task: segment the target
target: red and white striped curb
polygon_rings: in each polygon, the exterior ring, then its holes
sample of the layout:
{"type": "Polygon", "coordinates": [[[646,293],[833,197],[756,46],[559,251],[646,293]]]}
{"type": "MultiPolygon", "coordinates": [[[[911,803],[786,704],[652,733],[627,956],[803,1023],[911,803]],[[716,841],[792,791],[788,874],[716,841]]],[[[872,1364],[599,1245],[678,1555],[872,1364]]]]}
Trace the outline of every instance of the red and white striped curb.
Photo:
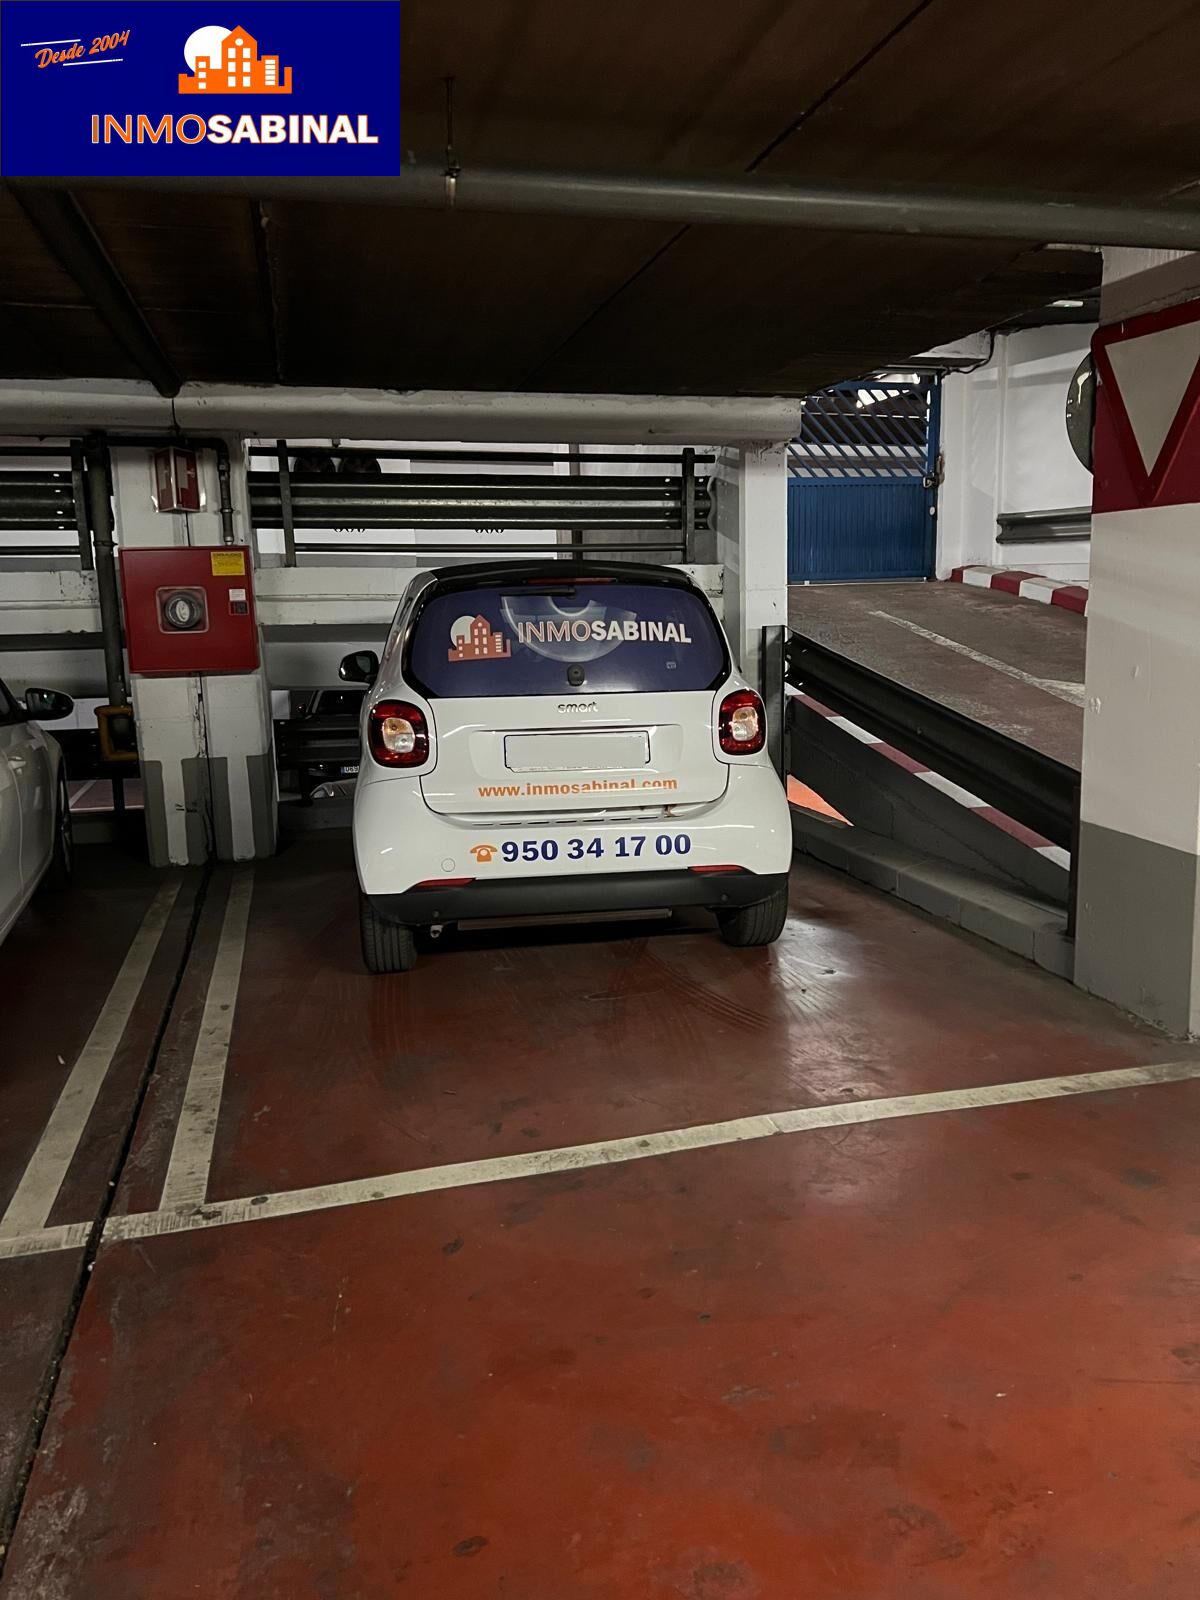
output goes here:
{"type": "Polygon", "coordinates": [[[980,565],[968,565],[952,569],[950,580],[974,586],[989,588],[1059,606],[1080,614],[1086,614],[1089,590],[1087,582],[1064,582],[1041,575],[1018,570],[980,565]]]}
{"type": "Polygon", "coordinates": [[[853,723],[803,692],[794,695],[807,707],[905,771],[946,795],[999,829],[1065,870],[1070,869],[1070,856],[1068,852],[928,767],[853,723]]]}

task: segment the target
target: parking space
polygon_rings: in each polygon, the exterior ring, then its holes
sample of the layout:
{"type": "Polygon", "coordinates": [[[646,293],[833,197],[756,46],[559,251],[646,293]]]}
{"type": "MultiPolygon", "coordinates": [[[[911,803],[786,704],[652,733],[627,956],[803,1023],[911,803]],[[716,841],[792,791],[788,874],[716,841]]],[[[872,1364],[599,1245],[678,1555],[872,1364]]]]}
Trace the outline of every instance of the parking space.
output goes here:
{"type": "Polygon", "coordinates": [[[0,1117],[0,1298],[18,1309],[0,1346],[0,1494],[9,1505],[36,1440],[41,1404],[82,1286],[85,1246],[93,1227],[106,1210],[151,1059],[186,951],[198,873],[157,874],[114,851],[83,850],[70,895],[39,895],[5,942],[0,1117]],[[50,1254],[32,1254],[15,1240],[70,1224],[70,1247],[50,1254]]]}
{"type": "MultiPolygon", "coordinates": [[[[372,979],[360,970],[349,845],[336,834],[296,842],[269,863],[214,871],[185,963],[191,882],[126,874],[103,953],[75,953],[86,975],[54,1072],[28,1058],[6,1085],[5,1194],[45,1194],[76,1133],[52,1206],[9,1205],[0,1245],[29,1327],[2,1370],[11,1488],[33,1464],[3,1581],[5,1596],[127,1596],[384,1594],[781,1596],[803,1565],[809,1594],[892,1598],[1083,1593],[1168,1600],[1194,1594],[1195,1218],[1197,1187],[1187,1130],[1199,1098],[1200,1056],[978,942],[810,864],[795,867],[785,938],[768,950],[729,950],[699,912],[671,920],[465,931],[402,978],[372,979]],[[86,1040],[167,895],[172,904],[91,1116],[58,1113],[86,1040]],[[110,1214],[103,1185],[129,1139],[110,1214]],[[139,1076],[156,1046],[155,1069],[139,1111],[139,1076]]],[[[24,929],[29,1017],[51,1005],[52,939],[75,939],[107,885],[98,872],[70,919],[24,929]]]]}

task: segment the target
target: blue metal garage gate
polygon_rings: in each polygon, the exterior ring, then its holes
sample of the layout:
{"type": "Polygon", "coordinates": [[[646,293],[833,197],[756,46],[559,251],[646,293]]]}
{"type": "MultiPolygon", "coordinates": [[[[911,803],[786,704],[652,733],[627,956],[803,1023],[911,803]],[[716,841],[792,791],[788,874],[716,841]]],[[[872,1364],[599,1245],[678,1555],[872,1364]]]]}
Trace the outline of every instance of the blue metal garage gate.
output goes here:
{"type": "Polygon", "coordinates": [[[806,398],[802,429],[789,448],[788,521],[788,576],[791,583],[931,577],[935,558],[936,473],[940,387],[936,377],[905,382],[863,381],[838,385],[806,398]]]}

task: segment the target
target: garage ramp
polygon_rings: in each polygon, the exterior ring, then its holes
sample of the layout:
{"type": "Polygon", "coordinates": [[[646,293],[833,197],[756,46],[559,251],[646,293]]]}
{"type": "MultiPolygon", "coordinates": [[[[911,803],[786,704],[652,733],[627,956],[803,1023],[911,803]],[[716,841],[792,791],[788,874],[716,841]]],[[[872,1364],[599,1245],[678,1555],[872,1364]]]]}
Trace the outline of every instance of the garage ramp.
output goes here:
{"type": "Polygon", "coordinates": [[[882,583],[794,586],[789,590],[789,620],[792,630],[1078,771],[1081,764],[1086,626],[1084,618],[1066,609],[960,583],[882,583]]]}

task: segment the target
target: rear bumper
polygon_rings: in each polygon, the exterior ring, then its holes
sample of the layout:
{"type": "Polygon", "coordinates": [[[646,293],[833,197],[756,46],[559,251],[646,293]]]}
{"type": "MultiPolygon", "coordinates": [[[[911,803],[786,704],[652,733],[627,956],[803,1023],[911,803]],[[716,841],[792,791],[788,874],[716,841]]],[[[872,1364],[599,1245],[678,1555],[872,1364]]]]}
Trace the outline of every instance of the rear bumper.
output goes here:
{"type": "Polygon", "coordinates": [[[432,811],[424,801],[419,779],[402,772],[384,776],[368,761],[359,777],[355,794],[353,833],[359,883],[366,894],[383,905],[388,897],[407,895],[414,885],[435,878],[470,877],[478,884],[546,885],[548,895],[564,891],[550,887],[576,876],[607,880],[617,875],[597,868],[590,854],[587,870],[568,865],[573,840],[598,841],[604,869],[615,867],[619,874],[673,876],[684,862],[660,858],[655,851],[656,835],[663,831],[690,836],[687,866],[734,864],[761,878],[788,872],[793,850],[790,813],[783,788],[771,765],[749,757],[746,766],[730,768],[726,793],[709,807],[688,808],[686,814],[625,815],[565,816],[551,809],[542,817],[474,816],[451,818],[432,811]],[[498,857],[509,840],[523,848],[528,839],[558,844],[558,860],[503,862],[498,857]],[[625,867],[618,841],[629,834],[645,836],[645,849],[625,867]],[[494,847],[492,863],[481,869],[474,850],[481,845],[494,847]]]}
{"type": "Polygon", "coordinates": [[[614,911],[638,911],[691,906],[712,909],[736,908],[760,902],[787,883],[787,874],[758,874],[749,872],[705,874],[681,871],[618,873],[489,880],[452,888],[414,889],[403,893],[368,896],[377,912],[388,919],[414,927],[476,919],[614,911]]]}

